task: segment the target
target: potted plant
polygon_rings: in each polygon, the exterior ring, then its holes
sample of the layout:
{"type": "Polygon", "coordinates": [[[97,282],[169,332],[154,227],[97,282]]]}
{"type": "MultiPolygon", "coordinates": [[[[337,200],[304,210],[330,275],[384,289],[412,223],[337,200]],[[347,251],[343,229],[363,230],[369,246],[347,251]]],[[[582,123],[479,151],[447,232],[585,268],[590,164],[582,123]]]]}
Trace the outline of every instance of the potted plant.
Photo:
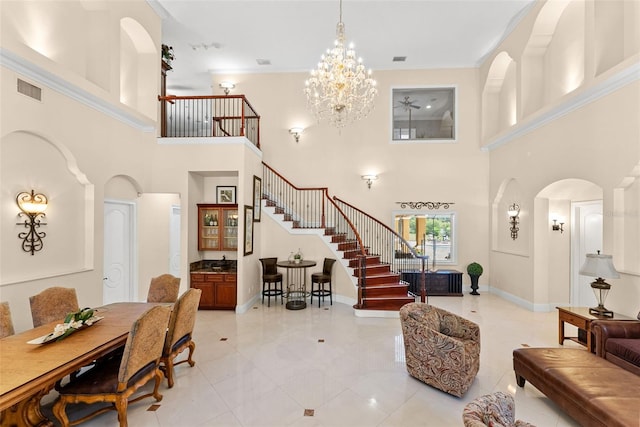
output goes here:
{"type": "Polygon", "coordinates": [[[162,59],[169,65],[171,65],[171,63],[175,58],[173,51],[173,47],[171,46],[167,46],[166,44],[162,44],[161,55],[162,55],[162,59]]]}
{"type": "Polygon", "coordinates": [[[477,291],[478,287],[478,278],[483,274],[483,268],[480,264],[476,262],[471,262],[467,267],[467,272],[471,279],[471,283],[472,295],[480,295],[477,291]]]}

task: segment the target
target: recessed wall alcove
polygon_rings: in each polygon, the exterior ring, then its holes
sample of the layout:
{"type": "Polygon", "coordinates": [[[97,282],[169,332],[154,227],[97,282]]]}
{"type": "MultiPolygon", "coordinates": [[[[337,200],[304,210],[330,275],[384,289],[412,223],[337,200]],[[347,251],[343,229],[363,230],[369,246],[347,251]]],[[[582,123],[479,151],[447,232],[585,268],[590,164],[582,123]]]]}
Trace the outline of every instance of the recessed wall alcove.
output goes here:
{"type": "Polygon", "coordinates": [[[15,241],[14,245],[6,245],[2,255],[0,269],[2,273],[0,280],[2,285],[84,271],[93,267],[94,215],[94,187],[79,168],[74,157],[64,144],[32,132],[18,131],[4,136],[0,143],[0,173],[2,201],[0,220],[0,231],[2,242],[15,241]],[[46,233],[42,249],[34,254],[22,250],[18,233],[24,230],[24,225],[16,224],[25,221],[17,216],[16,194],[24,191],[29,192],[33,189],[49,198],[44,223],[40,230],[46,233]]]}

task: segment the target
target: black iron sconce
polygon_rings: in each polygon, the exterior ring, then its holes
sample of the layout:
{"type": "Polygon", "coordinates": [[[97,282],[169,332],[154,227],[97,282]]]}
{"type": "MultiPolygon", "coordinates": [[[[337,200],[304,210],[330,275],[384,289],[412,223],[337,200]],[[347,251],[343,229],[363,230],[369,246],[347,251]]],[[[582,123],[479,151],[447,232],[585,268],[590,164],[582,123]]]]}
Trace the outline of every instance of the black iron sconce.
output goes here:
{"type": "Polygon", "coordinates": [[[509,223],[510,225],[511,238],[514,240],[517,239],[519,230],[518,226],[519,222],[519,216],[520,208],[518,204],[514,203],[508,208],[509,223]]]}
{"type": "Polygon", "coordinates": [[[552,230],[555,231],[560,231],[561,233],[562,234],[564,230],[563,228],[564,222],[557,223],[557,219],[553,219],[552,230]]]}
{"type": "Polygon", "coordinates": [[[46,196],[42,194],[37,194],[31,189],[31,193],[23,192],[19,193],[16,198],[17,204],[21,211],[18,213],[18,217],[26,216],[23,223],[18,222],[16,225],[23,225],[28,231],[18,233],[18,238],[22,239],[22,249],[26,252],[31,252],[32,255],[43,248],[43,243],[42,239],[46,236],[45,232],[36,230],[42,225],[47,225],[42,220],[45,216],[44,212],[47,208],[48,200],[46,196]]]}

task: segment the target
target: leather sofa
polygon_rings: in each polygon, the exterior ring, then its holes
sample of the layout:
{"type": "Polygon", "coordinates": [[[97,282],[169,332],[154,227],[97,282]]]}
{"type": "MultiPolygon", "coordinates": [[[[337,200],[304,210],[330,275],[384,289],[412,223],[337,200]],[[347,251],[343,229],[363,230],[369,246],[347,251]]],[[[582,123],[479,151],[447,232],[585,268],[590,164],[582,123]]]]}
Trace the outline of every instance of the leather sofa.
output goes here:
{"type": "MultiPolygon", "coordinates": [[[[640,322],[626,322],[607,320],[598,320],[592,322],[592,330],[596,337],[596,355],[606,359],[623,368],[640,376],[640,322]]],[[[636,392],[640,393],[640,389],[636,392]]]]}
{"type": "Polygon", "coordinates": [[[597,355],[583,349],[571,348],[520,348],[513,351],[513,361],[517,384],[523,388],[527,380],[583,426],[620,427],[638,427],[640,423],[640,375],[627,368],[627,363],[634,365],[633,352],[627,349],[635,347],[640,339],[640,321],[593,321],[592,326],[596,342],[596,349],[600,349],[597,355]],[[615,339],[628,340],[621,343],[615,339]]]}

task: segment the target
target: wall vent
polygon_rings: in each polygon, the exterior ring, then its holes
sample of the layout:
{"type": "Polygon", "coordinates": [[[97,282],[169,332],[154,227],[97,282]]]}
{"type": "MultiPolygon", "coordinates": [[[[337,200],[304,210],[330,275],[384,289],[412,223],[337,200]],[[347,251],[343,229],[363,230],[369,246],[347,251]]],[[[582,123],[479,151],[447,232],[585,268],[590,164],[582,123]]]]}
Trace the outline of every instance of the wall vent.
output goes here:
{"type": "Polygon", "coordinates": [[[37,100],[41,102],[42,89],[38,87],[20,79],[17,79],[17,88],[18,92],[37,100]]]}

